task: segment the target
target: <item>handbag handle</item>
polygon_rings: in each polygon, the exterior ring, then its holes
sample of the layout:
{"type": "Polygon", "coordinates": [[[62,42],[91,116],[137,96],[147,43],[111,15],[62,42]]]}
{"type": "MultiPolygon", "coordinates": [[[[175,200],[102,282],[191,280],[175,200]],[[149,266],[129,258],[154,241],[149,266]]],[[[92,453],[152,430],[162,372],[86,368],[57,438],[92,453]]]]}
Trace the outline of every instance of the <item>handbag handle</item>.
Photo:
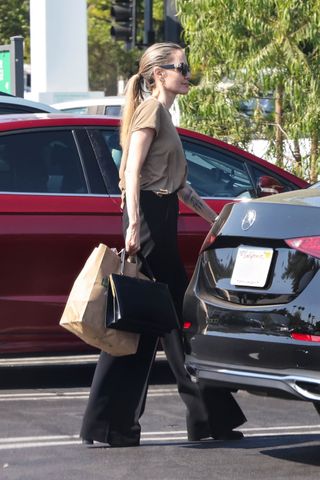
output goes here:
{"type": "MultiPolygon", "coordinates": [[[[134,256],[136,257],[140,260],[142,265],[144,268],[146,273],[150,280],[151,280],[156,283],[156,279],[146,259],[142,253],[143,252],[136,252],[138,253],[134,256]]],[[[120,274],[124,276],[125,261],[128,256],[124,248],[120,252],[120,258],[121,262],[120,269],[120,274]]]]}
{"type": "Polygon", "coordinates": [[[156,282],[157,281],[146,258],[144,256],[140,250],[138,253],[137,251],[137,256],[141,262],[141,263],[145,270],[148,277],[154,282],[156,282]]]}

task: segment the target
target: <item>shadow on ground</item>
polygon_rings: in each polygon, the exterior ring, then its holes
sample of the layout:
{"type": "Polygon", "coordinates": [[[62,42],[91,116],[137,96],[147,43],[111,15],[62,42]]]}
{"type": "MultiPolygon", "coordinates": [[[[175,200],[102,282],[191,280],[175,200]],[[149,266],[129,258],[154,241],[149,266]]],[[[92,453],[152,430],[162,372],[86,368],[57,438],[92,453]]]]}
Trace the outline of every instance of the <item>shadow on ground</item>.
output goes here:
{"type": "MultiPolygon", "coordinates": [[[[90,386],[94,372],[95,363],[80,365],[31,366],[17,367],[1,367],[0,372],[0,389],[46,388],[51,387],[61,388],[86,387],[90,386]]],[[[167,362],[165,360],[155,361],[151,374],[150,384],[167,384],[176,383],[167,362]]]]}
{"type": "MultiPolygon", "coordinates": [[[[261,453],[270,457],[283,460],[299,463],[300,464],[311,465],[319,467],[320,465],[320,448],[319,435],[316,435],[318,443],[317,445],[297,446],[286,448],[269,449],[265,450],[261,453]]],[[[308,441],[309,439],[305,440],[308,441]]]]}

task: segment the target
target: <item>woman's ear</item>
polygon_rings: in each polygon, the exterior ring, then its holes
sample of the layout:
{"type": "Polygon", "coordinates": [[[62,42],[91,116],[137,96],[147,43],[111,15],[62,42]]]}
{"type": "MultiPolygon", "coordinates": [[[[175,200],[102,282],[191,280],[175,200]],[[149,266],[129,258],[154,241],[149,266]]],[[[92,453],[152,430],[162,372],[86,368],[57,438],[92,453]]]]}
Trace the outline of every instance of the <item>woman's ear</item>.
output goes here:
{"type": "Polygon", "coordinates": [[[159,67],[155,67],[153,71],[153,73],[155,80],[157,80],[163,82],[165,75],[165,73],[163,69],[159,67]]]}

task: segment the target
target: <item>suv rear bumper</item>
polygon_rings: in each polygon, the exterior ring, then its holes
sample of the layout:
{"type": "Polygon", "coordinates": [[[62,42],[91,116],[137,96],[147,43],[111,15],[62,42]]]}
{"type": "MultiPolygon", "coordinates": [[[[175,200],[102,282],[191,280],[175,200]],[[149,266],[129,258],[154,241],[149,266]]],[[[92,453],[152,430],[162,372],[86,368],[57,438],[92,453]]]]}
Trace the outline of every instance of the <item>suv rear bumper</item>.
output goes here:
{"type": "Polygon", "coordinates": [[[201,380],[208,381],[222,387],[227,387],[233,389],[269,391],[278,391],[280,395],[281,392],[294,398],[307,401],[320,401],[320,373],[311,372],[299,374],[293,371],[288,371],[284,374],[273,373],[260,371],[250,371],[237,368],[226,367],[196,360],[191,355],[186,355],[186,367],[188,372],[197,381],[201,380]]]}

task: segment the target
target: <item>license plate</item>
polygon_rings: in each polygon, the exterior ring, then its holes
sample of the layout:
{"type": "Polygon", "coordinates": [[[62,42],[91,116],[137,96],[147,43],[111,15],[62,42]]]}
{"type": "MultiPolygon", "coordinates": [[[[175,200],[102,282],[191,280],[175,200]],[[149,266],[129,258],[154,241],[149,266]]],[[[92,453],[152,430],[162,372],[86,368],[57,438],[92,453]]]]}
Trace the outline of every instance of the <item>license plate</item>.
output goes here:
{"type": "Polygon", "coordinates": [[[274,250],[270,248],[250,247],[239,247],[238,250],[231,280],[231,285],[258,287],[264,287],[266,283],[274,250]]]}

